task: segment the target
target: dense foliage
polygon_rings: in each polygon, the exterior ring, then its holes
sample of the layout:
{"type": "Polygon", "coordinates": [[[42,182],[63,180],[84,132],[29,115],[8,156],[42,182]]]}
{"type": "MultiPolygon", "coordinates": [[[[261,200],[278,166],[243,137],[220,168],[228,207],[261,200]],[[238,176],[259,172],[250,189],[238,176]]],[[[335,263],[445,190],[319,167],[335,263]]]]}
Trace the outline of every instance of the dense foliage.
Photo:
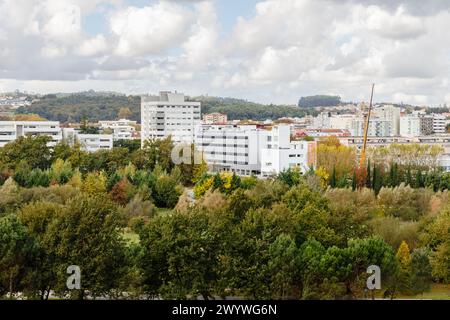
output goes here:
{"type": "Polygon", "coordinates": [[[35,102],[30,106],[20,107],[18,113],[26,114],[30,113],[37,114],[46,119],[54,121],[78,123],[86,118],[93,122],[101,120],[114,120],[118,118],[120,109],[125,107],[131,109],[130,120],[140,121],[140,96],[112,95],[88,95],[80,93],[60,97],[55,95],[48,95],[41,98],[39,102],[35,102]]]}
{"type": "Polygon", "coordinates": [[[319,95],[314,95],[316,96],[311,96],[301,97],[298,103],[298,106],[302,108],[324,107],[331,106],[337,106],[341,103],[341,99],[339,96],[319,95]]]}
{"type": "Polygon", "coordinates": [[[450,200],[447,190],[436,192],[431,188],[401,184],[383,187],[376,193],[368,188],[330,188],[325,169],[302,174],[296,169],[287,170],[274,179],[261,180],[254,177],[242,177],[226,172],[207,174],[204,163],[190,167],[172,164],[170,157],[173,145],[170,139],[147,141],[141,150],[128,145],[89,154],[63,143],[49,149],[42,138],[27,137],[11,143],[0,151],[0,297],[22,294],[29,298],[147,298],[186,299],[228,297],[240,297],[254,299],[336,299],[365,297],[366,269],[371,263],[380,266],[382,271],[382,289],[376,295],[394,298],[399,295],[419,294],[428,290],[433,283],[450,283],[450,221],[450,200]],[[68,265],[79,265],[82,273],[82,289],[70,291],[65,287],[68,265]]]}
{"type": "Polygon", "coordinates": [[[292,106],[288,106],[269,104],[271,105],[260,104],[239,99],[211,97],[200,96],[193,98],[193,100],[202,102],[202,113],[208,113],[219,112],[227,115],[229,120],[244,119],[260,120],[261,121],[268,119],[274,120],[285,117],[303,117],[309,114],[316,114],[315,110],[301,109],[292,106]]]}

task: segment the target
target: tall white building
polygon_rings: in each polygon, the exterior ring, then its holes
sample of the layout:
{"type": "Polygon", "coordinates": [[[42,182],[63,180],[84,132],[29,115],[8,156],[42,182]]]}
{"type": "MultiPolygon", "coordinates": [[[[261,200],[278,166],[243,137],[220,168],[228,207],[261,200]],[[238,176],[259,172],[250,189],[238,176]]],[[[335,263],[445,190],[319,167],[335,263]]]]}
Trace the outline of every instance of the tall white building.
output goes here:
{"type": "Polygon", "coordinates": [[[48,146],[53,146],[59,142],[62,138],[60,123],[56,121],[0,121],[0,147],[2,147],[8,143],[22,136],[49,136],[51,139],[48,146]]]}
{"type": "MultiPolygon", "coordinates": [[[[377,137],[387,137],[392,136],[392,121],[376,118],[371,118],[369,121],[368,136],[377,137]]],[[[353,120],[353,126],[351,131],[353,136],[364,136],[365,122],[363,118],[353,120]]]]}
{"type": "Polygon", "coordinates": [[[446,133],[446,127],[447,121],[445,116],[440,114],[434,114],[433,117],[433,133],[437,134],[441,134],[446,133]]]}
{"type": "Polygon", "coordinates": [[[171,135],[174,142],[193,142],[195,131],[195,127],[201,123],[200,115],[201,111],[201,102],[196,102],[186,101],[184,94],[168,92],[160,92],[159,96],[141,96],[141,140],[143,145],[145,140],[159,138],[164,138],[171,135]]]}
{"type": "Polygon", "coordinates": [[[392,105],[385,105],[376,108],[372,111],[374,116],[383,120],[390,121],[391,123],[391,135],[394,136],[398,136],[400,133],[400,108],[398,108],[392,105]]]}
{"type": "Polygon", "coordinates": [[[270,129],[259,128],[255,125],[202,125],[197,127],[195,139],[195,143],[198,150],[203,152],[205,159],[212,171],[231,171],[241,175],[258,175],[267,176],[275,174],[292,167],[298,167],[304,171],[306,171],[308,159],[307,154],[308,151],[307,142],[290,142],[290,126],[286,125],[278,125],[270,129]]]}
{"type": "MultiPolygon", "coordinates": [[[[413,113],[401,117],[400,122],[400,135],[406,137],[410,137],[426,135],[430,135],[434,133],[435,125],[437,130],[441,130],[442,125],[445,125],[445,120],[441,122],[440,120],[435,121],[433,116],[420,112],[414,111],[413,113]]],[[[445,133],[445,127],[444,130],[445,133]]]]}

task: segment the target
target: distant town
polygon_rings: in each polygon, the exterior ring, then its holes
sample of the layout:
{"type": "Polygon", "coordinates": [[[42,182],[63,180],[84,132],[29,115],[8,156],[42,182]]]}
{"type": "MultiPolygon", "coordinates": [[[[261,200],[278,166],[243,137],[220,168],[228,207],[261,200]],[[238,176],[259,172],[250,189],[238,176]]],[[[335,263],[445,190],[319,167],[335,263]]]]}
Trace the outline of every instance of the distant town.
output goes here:
{"type": "MultiPolygon", "coordinates": [[[[140,121],[130,120],[131,110],[125,107],[120,109],[115,120],[100,120],[92,123],[86,118],[76,123],[71,122],[49,121],[36,114],[20,114],[21,108],[26,107],[33,111],[33,104],[40,101],[39,96],[17,92],[0,95],[0,148],[21,136],[35,136],[46,135],[51,137],[49,144],[53,146],[63,140],[71,144],[79,143],[83,150],[93,152],[100,150],[113,148],[115,143],[122,140],[140,140],[142,145],[146,140],[170,137],[174,143],[193,143],[203,155],[211,171],[229,171],[241,175],[256,175],[264,177],[275,175],[290,168],[297,167],[304,171],[316,165],[317,142],[321,139],[333,136],[338,138],[341,144],[362,149],[365,121],[364,114],[368,107],[367,103],[341,103],[339,97],[321,96],[302,98],[296,108],[302,108],[302,102],[306,107],[314,109],[315,115],[309,114],[302,117],[292,117],[288,116],[275,119],[258,120],[250,119],[229,119],[226,113],[214,112],[202,114],[202,103],[177,92],[161,92],[157,95],[141,95],[140,121]],[[310,104],[315,98],[318,103],[324,101],[325,106],[310,104]]],[[[446,171],[450,171],[450,135],[448,131],[450,124],[450,113],[447,108],[423,108],[382,103],[374,105],[369,123],[367,143],[369,147],[386,146],[392,144],[415,144],[440,145],[444,150],[438,157],[439,165],[446,171]]],[[[95,95],[101,94],[90,92],[95,95]]]]}

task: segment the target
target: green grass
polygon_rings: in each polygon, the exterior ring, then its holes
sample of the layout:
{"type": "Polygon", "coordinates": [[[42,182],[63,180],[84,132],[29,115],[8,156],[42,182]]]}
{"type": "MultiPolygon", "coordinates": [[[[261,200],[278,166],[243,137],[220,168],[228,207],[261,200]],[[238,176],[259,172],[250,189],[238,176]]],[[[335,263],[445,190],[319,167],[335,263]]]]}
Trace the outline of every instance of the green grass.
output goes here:
{"type": "Polygon", "coordinates": [[[444,285],[446,284],[433,284],[430,291],[426,292],[424,292],[422,296],[421,294],[417,295],[410,296],[404,295],[400,295],[396,298],[399,299],[421,299],[442,300],[450,300],[450,284],[444,285]]]}
{"type": "Polygon", "coordinates": [[[156,215],[166,215],[171,213],[172,211],[172,209],[164,208],[156,208],[156,215]]]}

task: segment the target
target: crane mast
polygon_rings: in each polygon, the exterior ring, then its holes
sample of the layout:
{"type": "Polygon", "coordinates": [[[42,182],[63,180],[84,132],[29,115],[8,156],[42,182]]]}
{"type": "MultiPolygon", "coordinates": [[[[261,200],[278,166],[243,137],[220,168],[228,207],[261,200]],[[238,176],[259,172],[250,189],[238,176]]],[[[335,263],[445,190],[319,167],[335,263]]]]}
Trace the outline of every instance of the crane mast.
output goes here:
{"type": "Polygon", "coordinates": [[[369,124],[371,113],[373,100],[374,88],[375,84],[372,84],[372,87],[370,101],[369,107],[367,111],[367,114],[365,114],[365,124],[364,128],[363,147],[361,153],[360,164],[360,168],[362,171],[365,167],[366,157],[367,144],[368,134],[369,124]]]}

